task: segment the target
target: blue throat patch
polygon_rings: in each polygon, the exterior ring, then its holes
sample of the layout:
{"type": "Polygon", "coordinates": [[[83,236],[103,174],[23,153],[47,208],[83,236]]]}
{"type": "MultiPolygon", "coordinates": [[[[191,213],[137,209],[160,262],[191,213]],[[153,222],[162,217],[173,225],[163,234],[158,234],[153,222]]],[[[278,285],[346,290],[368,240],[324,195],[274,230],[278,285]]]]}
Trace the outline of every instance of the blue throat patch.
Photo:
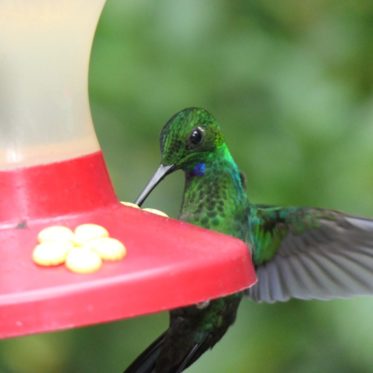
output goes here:
{"type": "Polygon", "coordinates": [[[192,173],[195,176],[204,176],[206,171],[206,164],[204,163],[197,163],[194,167],[192,173]]]}

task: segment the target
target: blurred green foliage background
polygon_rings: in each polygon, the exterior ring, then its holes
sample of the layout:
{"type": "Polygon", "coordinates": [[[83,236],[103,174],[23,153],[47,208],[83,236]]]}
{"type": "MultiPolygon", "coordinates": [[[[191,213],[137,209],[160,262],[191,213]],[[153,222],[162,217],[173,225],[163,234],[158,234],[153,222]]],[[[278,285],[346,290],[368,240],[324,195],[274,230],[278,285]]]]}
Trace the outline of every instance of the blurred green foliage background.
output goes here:
{"type": "MultiPolygon", "coordinates": [[[[187,106],[203,106],[215,114],[221,123],[228,143],[238,163],[247,176],[249,193],[253,202],[327,207],[373,217],[373,5],[371,1],[284,0],[280,2],[268,0],[182,0],[178,1],[108,0],[100,21],[93,47],[90,75],[90,91],[92,112],[96,129],[118,196],[124,200],[133,200],[158,165],[159,152],[158,137],[162,124],[175,112],[187,106]]],[[[373,298],[326,302],[292,302],[275,305],[258,305],[247,300],[242,303],[236,324],[213,350],[202,357],[188,372],[253,372],[258,373],[373,372],[373,298]]],[[[2,341],[0,345],[0,372],[52,372],[106,373],[121,372],[167,325],[167,313],[80,329],[2,341]]],[[[183,175],[176,174],[169,177],[150,197],[146,205],[166,210],[172,216],[177,217],[183,185],[183,175]]]]}

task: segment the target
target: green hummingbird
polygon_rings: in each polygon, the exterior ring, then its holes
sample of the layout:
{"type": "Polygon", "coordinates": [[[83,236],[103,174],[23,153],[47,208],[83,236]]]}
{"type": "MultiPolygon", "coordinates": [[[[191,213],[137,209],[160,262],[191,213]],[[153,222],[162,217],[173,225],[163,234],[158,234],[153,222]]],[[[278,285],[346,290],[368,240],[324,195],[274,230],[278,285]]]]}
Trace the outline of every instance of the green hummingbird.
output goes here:
{"type": "Polygon", "coordinates": [[[124,373],[180,373],[194,362],[207,350],[213,347],[222,337],[234,322],[240,301],[246,296],[258,302],[271,302],[286,301],[292,298],[323,300],[373,294],[373,220],[352,216],[335,211],[317,208],[285,207],[252,204],[247,197],[245,179],[236,164],[225,142],[220,128],[215,118],[203,108],[187,108],[174,115],[164,126],[160,134],[161,164],[135,203],[141,205],[157,184],[167,175],[177,170],[185,171],[185,187],[179,219],[236,237],[248,243],[256,270],[258,283],[244,292],[170,311],[170,327],[144,351],[124,373]]]}

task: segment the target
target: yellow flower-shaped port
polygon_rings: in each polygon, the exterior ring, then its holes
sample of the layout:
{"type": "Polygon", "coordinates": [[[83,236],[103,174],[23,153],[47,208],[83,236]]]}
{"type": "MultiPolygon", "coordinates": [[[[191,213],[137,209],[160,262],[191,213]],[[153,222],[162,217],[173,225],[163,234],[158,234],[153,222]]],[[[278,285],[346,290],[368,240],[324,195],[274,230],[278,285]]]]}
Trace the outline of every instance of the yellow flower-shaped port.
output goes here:
{"type": "MultiPolygon", "coordinates": [[[[33,261],[40,266],[56,266],[64,263],[69,270],[76,273],[92,273],[100,269],[104,261],[118,261],[124,258],[127,253],[126,247],[119,240],[110,237],[108,230],[104,227],[98,224],[86,223],[78,226],[73,230],[65,226],[59,225],[50,226],[43,229],[38,233],[37,239],[38,243],[35,247],[32,256],[33,261]]],[[[145,208],[144,211],[165,217],[169,216],[160,210],[151,208],[145,208]]],[[[120,202],[124,205],[134,208],[139,208],[139,206],[130,202],[120,202]]]]}
{"type": "MultiPolygon", "coordinates": [[[[160,216],[167,217],[169,216],[164,212],[160,210],[152,208],[144,208],[143,210],[160,216]]],[[[131,207],[139,209],[140,208],[137,204],[129,202],[123,201],[121,201],[121,205],[122,204],[128,207],[131,207]]]]}
{"type": "Polygon", "coordinates": [[[127,252],[125,247],[119,240],[109,237],[109,233],[105,227],[95,224],[83,224],[76,227],[74,231],[67,227],[58,225],[47,227],[40,231],[37,237],[38,243],[33,251],[32,258],[35,263],[41,266],[54,266],[65,263],[66,267],[71,271],[77,273],[91,273],[95,272],[101,268],[103,260],[114,261],[120,260],[124,258],[127,252]]]}
{"type": "Polygon", "coordinates": [[[125,205],[125,206],[139,209],[140,207],[136,204],[131,202],[121,201],[121,204],[125,205]]]}
{"type": "Polygon", "coordinates": [[[35,263],[42,266],[53,266],[58,265],[64,263],[68,254],[73,248],[72,242],[64,241],[60,242],[56,241],[50,241],[44,242],[38,244],[33,251],[32,258],[35,263]]]}
{"type": "Polygon", "coordinates": [[[143,210],[147,212],[149,212],[160,216],[167,217],[168,217],[168,215],[162,211],[157,209],[151,208],[144,208],[143,210]]]}
{"type": "Polygon", "coordinates": [[[84,247],[83,248],[75,247],[68,254],[66,260],[66,267],[73,272],[77,273],[81,273],[83,274],[96,272],[97,270],[101,268],[102,264],[102,260],[100,256],[95,252],[84,247]]]}
{"type": "Polygon", "coordinates": [[[88,242],[92,240],[109,236],[109,233],[106,228],[96,224],[84,224],[77,226],[74,231],[74,243],[77,245],[84,245],[88,242]]]}
{"type": "Polygon", "coordinates": [[[43,229],[39,232],[37,239],[39,243],[52,242],[73,242],[74,238],[74,234],[72,230],[69,228],[65,226],[57,225],[53,225],[55,226],[50,226],[43,229]]]}
{"type": "Polygon", "coordinates": [[[107,237],[102,237],[104,238],[99,238],[91,241],[85,245],[85,246],[99,255],[102,259],[107,260],[119,260],[123,258],[126,254],[126,249],[122,243],[118,240],[113,238],[107,237]]]}

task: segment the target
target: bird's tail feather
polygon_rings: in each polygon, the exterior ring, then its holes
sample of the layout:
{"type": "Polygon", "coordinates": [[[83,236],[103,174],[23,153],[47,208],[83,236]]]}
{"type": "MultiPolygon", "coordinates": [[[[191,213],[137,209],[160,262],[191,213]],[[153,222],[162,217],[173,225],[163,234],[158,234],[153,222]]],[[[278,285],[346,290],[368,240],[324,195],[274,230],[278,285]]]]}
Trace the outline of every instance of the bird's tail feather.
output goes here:
{"type": "Polygon", "coordinates": [[[155,365],[164,342],[165,337],[165,333],[163,333],[137,357],[135,361],[123,372],[126,373],[154,373],[155,365]]]}
{"type": "MultiPolygon", "coordinates": [[[[156,365],[161,351],[164,346],[165,334],[167,333],[164,333],[159,337],[145,350],[135,360],[123,373],[155,373],[156,365]]],[[[163,367],[169,373],[181,373],[196,361],[207,349],[203,342],[201,343],[197,343],[192,347],[181,361],[175,363],[173,366],[163,367]]]]}
{"type": "Polygon", "coordinates": [[[200,344],[195,344],[193,347],[185,357],[178,367],[176,372],[174,373],[180,373],[182,372],[197,360],[198,358],[203,352],[201,352],[199,353],[200,344]]]}

